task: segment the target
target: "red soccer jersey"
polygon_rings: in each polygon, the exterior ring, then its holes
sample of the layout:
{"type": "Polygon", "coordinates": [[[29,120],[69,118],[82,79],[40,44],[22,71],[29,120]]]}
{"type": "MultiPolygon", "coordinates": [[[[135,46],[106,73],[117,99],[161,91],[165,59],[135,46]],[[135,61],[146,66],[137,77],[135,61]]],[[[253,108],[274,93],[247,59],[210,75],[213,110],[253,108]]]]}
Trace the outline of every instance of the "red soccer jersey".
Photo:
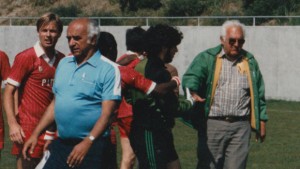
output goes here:
{"type": "Polygon", "coordinates": [[[23,130],[27,133],[31,133],[38,123],[41,118],[47,107],[53,99],[52,87],[55,73],[55,69],[59,62],[64,56],[61,52],[56,52],[55,60],[50,60],[44,55],[43,51],[39,45],[35,45],[35,46],[24,51],[18,54],[16,57],[9,76],[7,82],[15,86],[19,87],[18,114],[20,124],[23,130]]]}
{"type": "MultiPolygon", "coordinates": [[[[124,94],[129,85],[143,92],[148,94],[152,92],[152,91],[155,87],[156,84],[152,81],[148,79],[147,80],[144,76],[133,69],[128,67],[123,66],[119,66],[120,71],[121,75],[122,93],[124,94]]],[[[132,105],[126,102],[126,99],[122,96],[122,100],[119,107],[118,114],[117,118],[121,118],[125,117],[132,116],[132,105]]]]}
{"type": "MultiPolygon", "coordinates": [[[[2,81],[6,81],[7,78],[10,71],[10,66],[8,57],[4,52],[0,50],[0,86],[2,85],[2,81]]],[[[4,145],[4,123],[2,111],[2,107],[1,90],[0,91],[0,150],[3,149],[4,145]]]]}

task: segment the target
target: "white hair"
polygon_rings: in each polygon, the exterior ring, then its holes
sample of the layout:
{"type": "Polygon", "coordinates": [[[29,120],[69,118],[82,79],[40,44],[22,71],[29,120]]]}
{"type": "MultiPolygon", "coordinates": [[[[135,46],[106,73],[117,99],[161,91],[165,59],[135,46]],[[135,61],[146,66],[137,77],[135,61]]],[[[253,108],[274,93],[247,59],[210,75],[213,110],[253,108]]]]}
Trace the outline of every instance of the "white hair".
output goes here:
{"type": "Polygon", "coordinates": [[[221,29],[221,35],[224,39],[226,36],[227,30],[228,28],[233,26],[238,27],[239,27],[243,30],[242,31],[245,38],[246,31],[245,33],[245,25],[240,22],[241,21],[235,20],[228,20],[224,22],[221,29]]]}
{"type": "Polygon", "coordinates": [[[97,40],[98,42],[98,38],[100,34],[100,27],[98,25],[97,21],[93,20],[89,20],[88,33],[88,42],[89,44],[91,40],[95,35],[97,40]]]}

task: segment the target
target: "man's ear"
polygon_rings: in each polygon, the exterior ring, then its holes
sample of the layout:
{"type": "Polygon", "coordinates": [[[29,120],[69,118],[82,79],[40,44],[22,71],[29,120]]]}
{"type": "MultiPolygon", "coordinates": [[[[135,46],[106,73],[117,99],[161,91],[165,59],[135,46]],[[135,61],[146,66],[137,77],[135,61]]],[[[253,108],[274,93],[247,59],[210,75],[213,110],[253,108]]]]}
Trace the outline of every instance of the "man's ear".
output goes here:
{"type": "Polygon", "coordinates": [[[94,36],[90,39],[90,44],[94,46],[96,46],[97,42],[97,36],[96,35],[94,36]]]}
{"type": "Polygon", "coordinates": [[[162,47],[162,49],[161,53],[164,55],[168,52],[169,48],[165,47],[162,47]]]}
{"type": "Polygon", "coordinates": [[[220,40],[222,45],[224,45],[225,42],[225,38],[222,36],[220,36],[220,40]]]}
{"type": "Polygon", "coordinates": [[[221,42],[224,41],[224,40],[223,36],[220,36],[220,40],[221,42]]]}
{"type": "Polygon", "coordinates": [[[167,53],[169,48],[165,47],[162,47],[158,57],[163,61],[165,58],[166,53],[167,53]]]}

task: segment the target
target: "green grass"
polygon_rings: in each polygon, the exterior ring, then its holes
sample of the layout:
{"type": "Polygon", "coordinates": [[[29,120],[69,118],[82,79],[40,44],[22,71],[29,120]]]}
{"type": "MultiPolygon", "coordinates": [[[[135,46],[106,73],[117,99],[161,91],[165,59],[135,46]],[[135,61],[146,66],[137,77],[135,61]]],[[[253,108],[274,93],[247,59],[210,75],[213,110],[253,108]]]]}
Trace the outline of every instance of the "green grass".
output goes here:
{"type": "MultiPolygon", "coordinates": [[[[300,125],[300,102],[291,102],[270,100],[268,103],[268,114],[270,119],[267,125],[267,137],[264,143],[256,143],[254,135],[251,139],[251,148],[248,160],[247,169],[300,169],[300,131],[299,133],[300,125]]],[[[178,120],[174,129],[175,144],[183,169],[195,169],[197,161],[196,155],[197,135],[196,131],[186,126],[178,120]]],[[[0,169],[15,169],[15,158],[9,154],[11,145],[8,139],[7,139],[0,163],[0,169]]],[[[118,159],[120,159],[120,147],[118,150],[118,159]]]]}
{"type": "Polygon", "coordinates": [[[262,144],[251,142],[251,150],[248,162],[248,168],[259,169],[300,169],[300,131],[299,133],[300,125],[300,102],[270,101],[268,103],[268,109],[269,121],[267,124],[267,137],[266,142],[262,144]]]}

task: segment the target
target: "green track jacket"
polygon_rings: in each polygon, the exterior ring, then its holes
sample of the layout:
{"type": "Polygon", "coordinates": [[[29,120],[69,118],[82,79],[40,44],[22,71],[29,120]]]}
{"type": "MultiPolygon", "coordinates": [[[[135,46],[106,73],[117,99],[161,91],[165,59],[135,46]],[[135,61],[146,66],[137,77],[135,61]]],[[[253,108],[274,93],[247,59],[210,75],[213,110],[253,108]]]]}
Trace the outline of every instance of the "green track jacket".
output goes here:
{"type": "MultiPolygon", "coordinates": [[[[207,117],[212,103],[219,78],[220,70],[221,72],[222,59],[216,56],[221,53],[222,47],[221,45],[218,46],[207,50],[198,54],[193,61],[185,73],[183,77],[182,84],[183,89],[188,88],[192,91],[197,92],[199,96],[204,97],[206,100],[203,109],[199,109],[196,113],[204,114],[204,117],[207,117]]],[[[268,117],[266,113],[266,107],[264,81],[257,62],[252,54],[244,50],[243,49],[241,53],[243,57],[242,66],[248,74],[248,81],[250,86],[251,108],[251,126],[256,132],[260,132],[260,120],[267,121],[268,117]]]]}

